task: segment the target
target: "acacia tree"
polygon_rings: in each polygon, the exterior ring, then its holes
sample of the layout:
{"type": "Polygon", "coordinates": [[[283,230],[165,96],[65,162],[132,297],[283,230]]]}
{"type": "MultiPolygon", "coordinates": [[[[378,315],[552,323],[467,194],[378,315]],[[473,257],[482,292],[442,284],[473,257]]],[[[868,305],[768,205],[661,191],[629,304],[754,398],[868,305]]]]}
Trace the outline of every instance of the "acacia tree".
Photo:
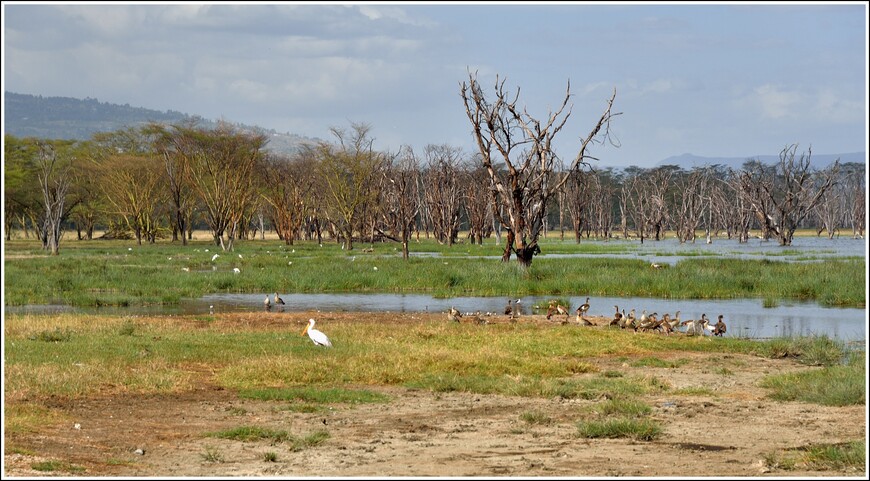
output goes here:
{"type": "Polygon", "coordinates": [[[173,242],[180,239],[183,245],[187,245],[188,238],[187,234],[190,229],[195,202],[195,198],[192,188],[185,180],[185,173],[188,163],[196,154],[198,146],[195,123],[166,127],[160,124],[152,123],[143,129],[143,134],[151,136],[154,148],[162,160],[165,171],[166,187],[171,205],[170,222],[173,242]]]}
{"type": "Polygon", "coordinates": [[[540,252],[538,238],[542,230],[547,206],[551,198],[567,181],[569,173],[592,158],[586,151],[589,145],[609,138],[609,128],[612,117],[611,109],[616,93],[615,88],[603,113],[586,137],[582,139],[579,150],[566,172],[555,174],[558,159],[551,142],[564,126],[571,113],[571,108],[566,109],[570,96],[570,81],[563,100],[555,112],[551,112],[543,123],[518,107],[519,88],[514,96],[505,90],[503,81],[496,77],[494,99],[488,99],[475,74],[469,72],[468,82],[462,82],[460,92],[481,156],[482,165],[487,169],[494,187],[494,202],[504,207],[503,211],[496,209],[498,220],[507,231],[506,242],[502,260],[507,261],[515,254],[520,265],[527,267],[532,263],[533,256],[540,252]],[[506,166],[506,172],[501,175],[495,166],[496,158],[506,166]]]}
{"type": "Polygon", "coordinates": [[[271,207],[273,223],[280,239],[288,245],[293,245],[297,235],[306,219],[307,204],[306,199],[313,185],[310,171],[306,168],[311,164],[306,164],[300,153],[293,158],[285,158],[272,155],[266,157],[266,161],[262,167],[261,172],[263,179],[263,189],[261,195],[271,207]]]}
{"type": "Polygon", "coordinates": [[[383,155],[373,149],[373,139],[370,135],[371,126],[363,123],[352,123],[350,131],[336,127],[331,127],[331,133],[338,139],[338,144],[333,144],[323,141],[317,145],[318,168],[326,190],[325,200],[327,217],[336,225],[337,237],[343,241],[343,248],[349,251],[353,249],[353,233],[355,227],[359,222],[367,205],[378,197],[376,186],[384,161],[383,155]]]}
{"type": "Polygon", "coordinates": [[[143,237],[150,243],[155,243],[159,227],[158,215],[163,200],[162,177],[158,164],[148,157],[123,154],[121,155],[111,155],[104,164],[101,184],[109,206],[109,213],[119,216],[134,234],[138,244],[141,245],[143,237]]]}
{"type": "Polygon", "coordinates": [[[758,169],[745,171],[743,187],[758,216],[759,224],[778,237],[780,245],[785,246],[791,245],[794,233],[800,223],[810,213],[821,200],[825,193],[834,185],[839,168],[839,159],[826,169],[816,173],[811,168],[811,148],[796,159],[797,143],[784,148],[780,153],[779,162],[774,166],[773,175],[767,175],[768,170],[758,169]]]}
{"type": "Polygon", "coordinates": [[[255,167],[261,159],[261,150],[267,141],[263,134],[241,132],[223,123],[215,130],[184,129],[193,145],[184,164],[184,178],[198,195],[204,209],[204,218],[212,233],[215,244],[220,246],[224,251],[232,251],[239,225],[256,194],[255,187],[255,167]]]}

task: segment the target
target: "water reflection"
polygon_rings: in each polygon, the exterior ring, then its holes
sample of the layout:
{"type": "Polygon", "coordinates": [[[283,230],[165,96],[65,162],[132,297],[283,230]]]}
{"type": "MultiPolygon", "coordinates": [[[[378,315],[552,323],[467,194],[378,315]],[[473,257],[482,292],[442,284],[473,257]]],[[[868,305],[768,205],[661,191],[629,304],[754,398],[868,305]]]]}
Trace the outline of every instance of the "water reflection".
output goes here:
{"type": "MultiPolygon", "coordinates": [[[[602,297],[591,296],[589,316],[612,316],[615,305],[627,313],[634,308],[638,318],[644,309],[649,314],[656,312],[660,317],[668,312],[672,317],[679,311],[681,320],[698,319],[704,313],[714,323],[719,314],[723,314],[728,328],[726,336],[760,339],[797,336],[822,335],[846,341],[866,342],[867,309],[843,308],[825,308],[813,303],[785,303],[773,308],[764,308],[761,300],[751,299],[717,300],[684,300],[602,297]]],[[[452,305],[462,312],[503,313],[508,297],[457,297],[440,299],[421,294],[361,294],[357,293],[309,294],[281,293],[287,305],[271,307],[271,312],[307,311],[311,310],[359,312],[368,311],[391,312],[446,312],[452,305]]],[[[185,300],[174,306],[144,306],[117,308],[73,308],[69,306],[41,306],[5,307],[6,313],[31,313],[80,312],[113,315],[154,315],[207,314],[211,312],[245,312],[264,311],[262,294],[218,294],[185,300]]],[[[523,314],[544,313],[534,310],[534,306],[546,306],[552,296],[523,296],[519,305],[523,314]]],[[[586,296],[567,297],[573,309],[585,302],[586,296]]]]}

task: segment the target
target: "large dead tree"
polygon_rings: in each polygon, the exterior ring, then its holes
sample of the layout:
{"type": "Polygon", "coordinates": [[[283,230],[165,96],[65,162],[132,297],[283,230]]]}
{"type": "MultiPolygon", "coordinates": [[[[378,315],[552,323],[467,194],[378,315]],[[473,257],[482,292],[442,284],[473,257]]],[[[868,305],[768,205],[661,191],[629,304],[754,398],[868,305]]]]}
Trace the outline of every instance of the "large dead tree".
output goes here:
{"type": "Polygon", "coordinates": [[[499,223],[507,230],[506,243],[502,259],[508,262],[513,252],[522,266],[530,266],[534,255],[540,252],[538,238],[542,230],[547,206],[551,198],[566,183],[570,173],[594,158],[587,153],[587,148],[594,143],[600,143],[610,138],[610,121],[614,115],[611,110],[616,93],[615,88],[596,124],[582,140],[579,150],[566,171],[555,173],[558,160],[552,141],[564,126],[571,113],[568,103],[570,96],[570,81],[561,105],[542,122],[518,107],[519,89],[513,95],[504,88],[504,81],[496,77],[493,98],[488,98],[474,73],[469,72],[468,82],[462,82],[460,91],[484,167],[488,170],[494,189],[495,203],[505,208],[497,211],[499,223]],[[497,168],[497,163],[503,163],[507,169],[502,174],[497,168]]]}
{"type": "Polygon", "coordinates": [[[791,246],[794,233],[800,223],[810,213],[821,200],[825,193],[834,185],[839,168],[839,159],[823,171],[815,172],[811,167],[811,148],[796,158],[797,144],[784,147],[771,177],[766,169],[754,169],[745,171],[743,186],[763,228],[774,234],[778,239],[781,246],[791,246]]]}

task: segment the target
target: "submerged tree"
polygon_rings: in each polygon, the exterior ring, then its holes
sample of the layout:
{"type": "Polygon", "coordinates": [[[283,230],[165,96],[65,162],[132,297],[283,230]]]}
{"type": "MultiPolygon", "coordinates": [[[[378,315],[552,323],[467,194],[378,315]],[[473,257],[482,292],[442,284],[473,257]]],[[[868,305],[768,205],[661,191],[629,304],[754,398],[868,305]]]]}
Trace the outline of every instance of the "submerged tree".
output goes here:
{"type": "Polygon", "coordinates": [[[756,213],[763,230],[776,236],[783,247],[791,245],[794,233],[801,221],[810,214],[826,193],[834,185],[839,168],[839,159],[823,171],[816,172],[811,169],[811,149],[796,158],[797,143],[784,148],[781,152],[779,161],[772,171],[758,167],[758,163],[747,163],[748,169],[744,171],[743,187],[756,213]]]}
{"type": "Polygon", "coordinates": [[[502,261],[508,261],[514,252],[520,265],[529,266],[535,254],[539,253],[538,238],[543,228],[546,208],[551,198],[567,181],[570,174],[593,159],[587,152],[589,145],[610,139],[610,121],[615,114],[611,111],[616,89],[606,103],[606,108],[590,132],[583,138],[578,152],[566,170],[556,173],[555,169],[559,164],[557,155],[554,151],[553,140],[562,129],[571,113],[568,103],[570,96],[570,81],[561,105],[542,122],[518,106],[519,88],[514,95],[506,91],[503,81],[496,77],[494,98],[487,97],[475,74],[469,72],[468,82],[462,82],[460,91],[481,157],[481,162],[488,172],[493,186],[494,203],[504,209],[494,209],[499,222],[506,229],[507,235],[502,261]],[[501,172],[497,165],[501,161],[507,169],[501,172]]]}

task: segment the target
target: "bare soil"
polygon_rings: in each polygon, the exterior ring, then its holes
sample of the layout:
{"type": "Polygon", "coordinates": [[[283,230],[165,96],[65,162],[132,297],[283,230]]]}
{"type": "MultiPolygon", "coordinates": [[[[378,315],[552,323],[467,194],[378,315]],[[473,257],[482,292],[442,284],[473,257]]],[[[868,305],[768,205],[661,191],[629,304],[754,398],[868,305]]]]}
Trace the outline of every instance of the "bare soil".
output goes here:
{"type": "MultiPolygon", "coordinates": [[[[213,383],[211,372],[204,368],[196,390],[172,394],[98,396],[82,399],[48,399],[40,402],[69,416],[74,422],[43,429],[39,433],[5,435],[4,477],[61,476],[106,477],[213,477],[217,476],[348,477],[430,476],[447,477],[831,477],[866,478],[866,469],[837,471],[787,470],[768,467],[763,460],[772,453],[822,443],[837,443],[866,439],[867,406],[832,407],[771,400],[757,382],[767,374],[813,369],[789,359],[769,359],[733,354],[715,354],[726,372],[711,365],[709,353],[655,353],[657,359],[690,359],[676,368],[636,367],[617,357],[590,359],[601,371],[618,370],[632,376],[653,376],[671,385],[669,391],[640,397],[654,409],[650,417],[663,426],[663,434],[651,442],[622,439],[586,439],[577,436],[577,421],[593,417],[591,408],[602,400],[530,398],[453,392],[441,393],[390,386],[355,386],[387,394],[392,401],[375,404],[335,404],[320,412],[297,412],[287,409],[289,402],[245,400],[213,383]],[[324,429],[330,436],[322,444],[295,451],[285,442],[222,440],[205,434],[242,426],[255,426],[287,431],[299,437],[324,429]],[[55,459],[81,467],[82,471],[35,471],[33,463],[55,459]],[[673,394],[680,388],[706,389],[710,394],[673,394]],[[522,415],[536,412],[542,423],[529,423],[522,415]],[[276,453],[275,461],[266,461],[265,453],[276,453]]],[[[417,322],[437,314],[317,313],[324,320],[363,316],[374,322],[417,322]]],[[[279,314],[284,327],[289,320],[303,326],[310,313],[279,314]]],[[[247,325],[246,316],[221,317],[218,321],[247,325]]],[[[542,316],[523,316],[519,322],[549,322],[542,316]]],[[[509,322],[505,316],[496,316],[490,322],[509,322]]]]}

